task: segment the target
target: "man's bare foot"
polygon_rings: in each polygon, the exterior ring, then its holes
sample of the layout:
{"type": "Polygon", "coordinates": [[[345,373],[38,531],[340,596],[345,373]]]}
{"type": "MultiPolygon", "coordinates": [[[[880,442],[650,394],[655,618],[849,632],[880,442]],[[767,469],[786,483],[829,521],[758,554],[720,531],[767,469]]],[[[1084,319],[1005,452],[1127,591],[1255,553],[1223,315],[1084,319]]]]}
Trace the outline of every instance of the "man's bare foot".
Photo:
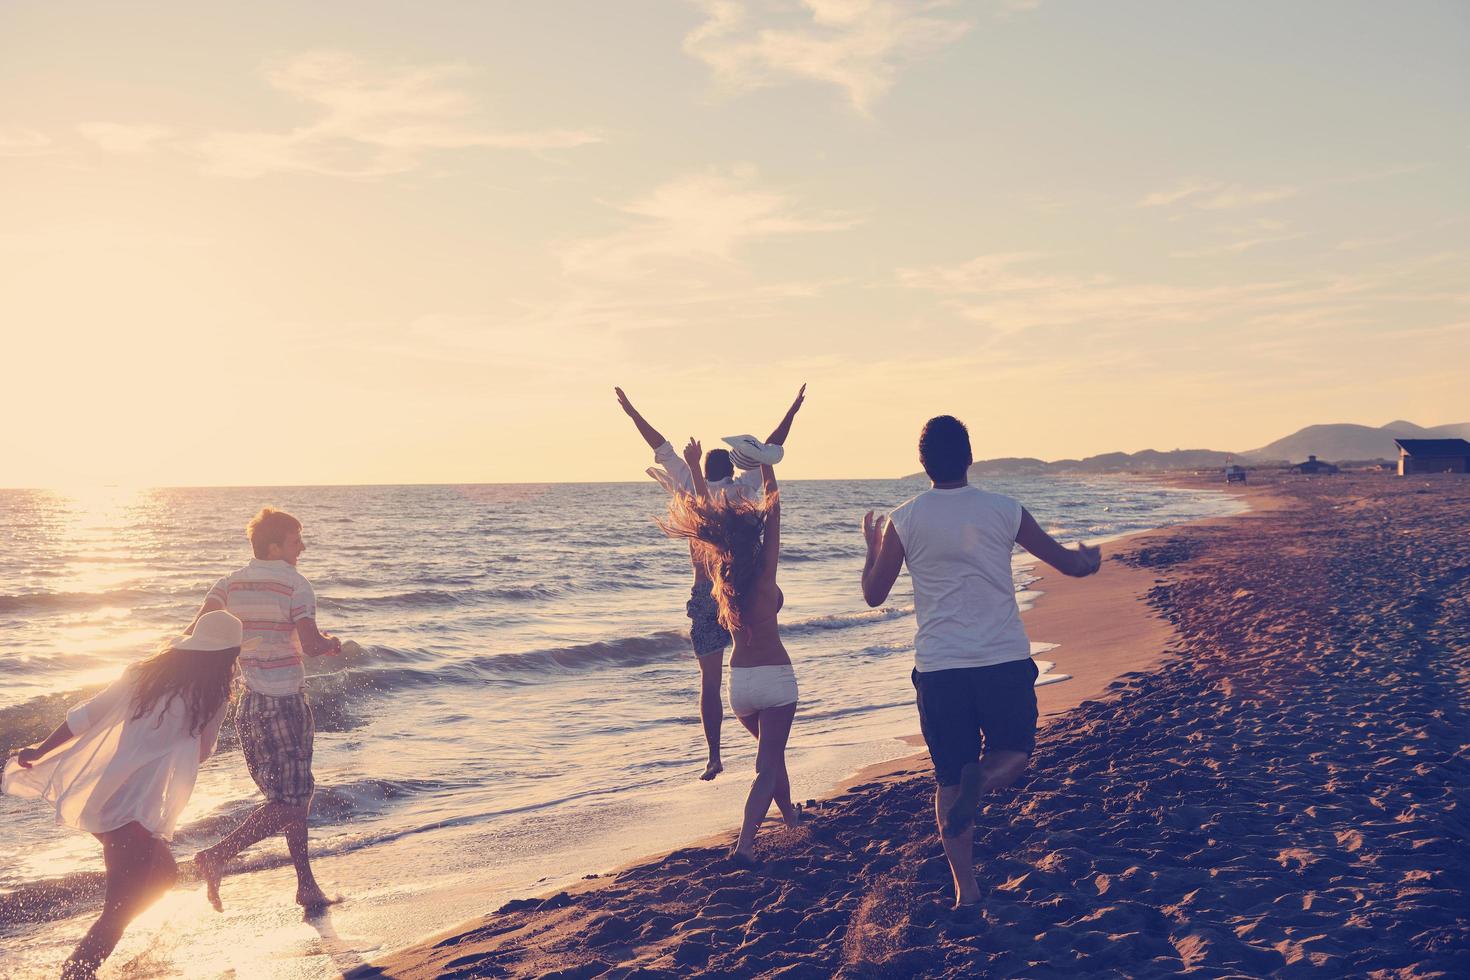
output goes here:
{"type": "Polygon", "coordinates": [[[699,778],[703,781],[710,781],[716,778],[723,770],[722,762],[718,759],[712,759],[708,763],[706,768],[699,778]]]}
{"type": "Polygon", "coordinates": [[[945,816],[943,832],[945,837],[955,837],[962,833],[973,824],[980,797],[980,766],[977,762],[967,764],[961,769],[960,792],[945,816]]]}
{"type": "Polygon", "coordinates": [[[218,912],[222,912],[222,903],[219,890],[223,872],[223,868],[210,857],[206,851],[197,852],[193,860],[199,875],[206,885],[206,895],[211,906],[218,912]]]}
{"type": "Polygon", "coordinates": [[[790,810],[782,809],[782,815],[785,825],[789,828],[796,828],[802,826],[804,822],[804,813],[801,804],[793,804],[790,810]]]}
{"type": "Polygon", "coordinates": [[[308,916],[318,914],[331,905],[340,903],[343,897],[330,898],[317,886],[303,888],[298,888],[296,899],[297,904],[302,906],[308,916]]]}

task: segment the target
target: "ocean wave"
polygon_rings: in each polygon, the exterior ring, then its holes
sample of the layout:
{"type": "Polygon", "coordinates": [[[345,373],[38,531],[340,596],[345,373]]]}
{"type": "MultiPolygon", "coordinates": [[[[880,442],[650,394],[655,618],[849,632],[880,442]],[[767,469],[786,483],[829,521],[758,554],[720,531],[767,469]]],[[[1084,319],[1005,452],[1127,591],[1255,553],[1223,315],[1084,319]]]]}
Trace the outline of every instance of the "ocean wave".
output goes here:
{"type": "Polygon", "coordinates": [[[596,594],[629,590],[658,590],[670,587],[667,581],[627,574],[627,569],[619,567],[618,574],[597,578],[593,581],[582,581],[573,576],[562,576],[553,584],[536,583],[531,585],[457,589],[427,588],[377,595],[322,595],[319,600],[320,607],[343,612],[366,612],[384,609],[408,608],[468,607],[511,602],[543,602],[567,599],[579,594],[596,594]]]}
{"type": "Polygon", "coordinates": [[[557,599],[564,595],[563,590],[539,585],[524,587],[450,590],[440,589],[423,589],[377,596],[324,596],[318,601],[322,607],[342,611],[372,610],[387,607],[430,607],[476,605],[481,603],[507,600],[528,601],[557,599]]]}
{"type": "Polygon", "coordinates": [[[99,592],[43,592],[0,595],[0,613],[27,613],[99,608],[103,607],[136,604],[147,600],[168,599],[171,595],[139,589],[116,589],[99,592]]]}
{"type": "Polygon", "coordinates": [[[887,606],[876,609],[863,610],[829,615],[783,624],[781,628],[783,633],[805,633],[845,629],[906,617],[914,614],[914,606],[887,606]]]}
{"type": "MultiPolygon", "coordinates": [[[[569,672],[606,667],[634,666],[669,659],[672,653],[689,653],[688,632],[683,630],[667,630],[649,634],[523,652],[485,655],[461,662],[489,675],[555,670],[569,672]]],[[[913,615],[913,606],[902,606],[835,614],[790,622],[781,626],[783,633],[796,634],[848,629],[913,615]]]]}
{"type": "Polygon", "coordinates": [[[671,654],[690,650],[687,631],[666,630],[650,634],[515,653],[490,654],[473,658],[465,663],[489,675],[548,671],[572,672],[598,667],[639,665],[669,658],[671,654]]]}
{"type": "Polygon", "coordinates": [[[782,546],[780,558],[783,563],[797,563],[829,561],[838,559],[862,557],[865,553],[861,546],[835,546],[819,549],[807,549],[782,546]]]}

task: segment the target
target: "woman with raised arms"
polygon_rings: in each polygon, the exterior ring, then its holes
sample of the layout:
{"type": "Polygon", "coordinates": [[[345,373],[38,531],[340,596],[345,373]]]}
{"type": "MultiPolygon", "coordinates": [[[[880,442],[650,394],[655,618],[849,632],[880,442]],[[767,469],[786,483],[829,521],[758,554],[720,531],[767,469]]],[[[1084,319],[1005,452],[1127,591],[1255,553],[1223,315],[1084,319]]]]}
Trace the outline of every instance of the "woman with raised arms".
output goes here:
{"type": "Polygon", "coordinates": [[[694,477],[695,493],[678,493],[671,503],[669,517],[659,524],[668,534],[690,540],[696,558],[710,574],[720,622],[735,641],[730,660],[729,701],[733,713],[758,741],[755,777],[746,800],[742,829],[731,857],[741,867],[756,868],[753,839],[774,800],[788,826],[797,826],[801,816],[792,801],[785,761],[785,749],[798,701],[798,689],[791,659],[781,640],[777,619],[784,597],[776,582],[780,547],[780,501],[773,467],[762,461],[763,501],[729,499],[724,493],[712,498],[698,466],[702,451],[699,443],[692,438],[683,453],[694,477]]]}

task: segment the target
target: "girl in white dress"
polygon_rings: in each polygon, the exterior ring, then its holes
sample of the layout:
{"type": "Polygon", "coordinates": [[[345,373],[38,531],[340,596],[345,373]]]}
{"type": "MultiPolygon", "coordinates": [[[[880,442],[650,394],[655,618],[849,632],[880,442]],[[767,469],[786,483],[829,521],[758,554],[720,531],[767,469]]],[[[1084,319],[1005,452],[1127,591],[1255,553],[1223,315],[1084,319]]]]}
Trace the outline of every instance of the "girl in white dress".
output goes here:
{"type": "Polygon", "coordinates": [[[93,833],[102,844],[106,878],[105,908],[62,969],[63,980],[93,977],[132,920],[172,886],[178,873],[167,843],[193,790],[199,765],[213,752],[242,647],[242,623],[226,611],[213,611],[200,618],[191,635],[179,637],[152,656],[128,667],[120,679],[91,699],[71,708],[66,718],[42,743],[21,750],[5,767],[1,788],[5,794],[44,799],[55,808],[57,823],[93,833]]]}

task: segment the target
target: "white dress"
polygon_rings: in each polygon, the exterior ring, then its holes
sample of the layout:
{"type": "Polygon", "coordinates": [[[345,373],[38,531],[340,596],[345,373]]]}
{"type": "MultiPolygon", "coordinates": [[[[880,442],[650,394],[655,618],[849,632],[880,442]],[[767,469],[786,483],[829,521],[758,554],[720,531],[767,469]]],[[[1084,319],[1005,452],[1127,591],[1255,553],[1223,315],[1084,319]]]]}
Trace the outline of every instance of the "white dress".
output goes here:
{"type": "Polygon", "coordinates": [[[224,704],[198,735],[189,735],[187,709],[181,696],[172,699],[165,710],[162,698],[149,714],[132,719],[135,675],[130,669],[113,685],[68,711],[66,722],[75,737],[23,770],[14,757],[6,764],[0,788],[5,794],[43,799],[55,806],[57,823],[94,833],[108,832],[136,821],[155,836],[169,840],[194,787],[199,766],[213,751],[225,708],[224,704]]]}

